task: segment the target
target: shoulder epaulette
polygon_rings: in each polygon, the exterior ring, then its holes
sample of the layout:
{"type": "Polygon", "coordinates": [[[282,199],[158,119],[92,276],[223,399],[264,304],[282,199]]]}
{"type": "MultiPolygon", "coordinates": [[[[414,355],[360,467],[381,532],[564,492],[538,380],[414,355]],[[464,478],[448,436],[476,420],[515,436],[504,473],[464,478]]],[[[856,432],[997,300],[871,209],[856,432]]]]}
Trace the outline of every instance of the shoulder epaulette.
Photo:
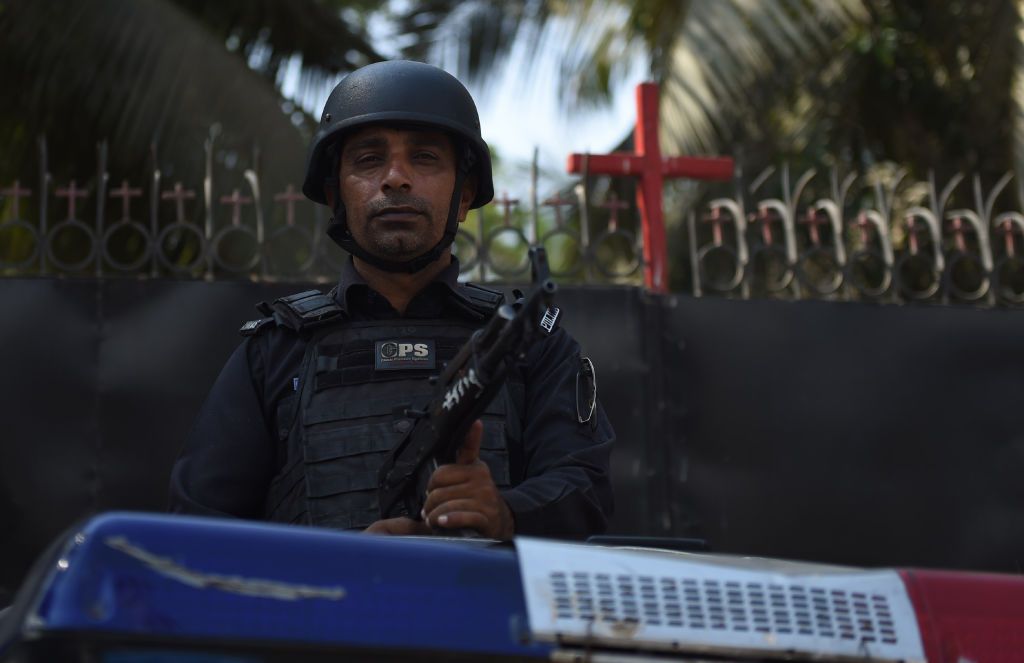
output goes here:
{"type": "Polygon", "coordinates": [[[244,336],[251,336],[255,335],[264,327],[268,324],[274,321],[274,317],[266,317],[248,321],[243,324],[239,330],[239,333],[244,336]]]}
{"type": "Polygon", "coordinates": [[[266,317],[249,321],[241,326],[240,333],[245,336],[255,335],[271,322],[298,332],[306,331],[342,319],[345,312],[337,303],[331,294],[325,294],[317,290],[309,290],[277,299],[271,304],[262,301],[256,308],[266,317]]]}
{"type": "Polygon", "coordinates": [[[455,291],[465,305],[474,312],[485,317],[491,316],[505,300],[505,296],[501,291],[469,283],[460,283],[455,291]]]}
{"type": "Polygon", "coordinates": [[[281,325],[299,332],[305,331],[337,320],[343,316],[345,312],[329,294],[325,294],[318,290],[309,290],[277,299],[270,307],[276,320],[281,325]]]}

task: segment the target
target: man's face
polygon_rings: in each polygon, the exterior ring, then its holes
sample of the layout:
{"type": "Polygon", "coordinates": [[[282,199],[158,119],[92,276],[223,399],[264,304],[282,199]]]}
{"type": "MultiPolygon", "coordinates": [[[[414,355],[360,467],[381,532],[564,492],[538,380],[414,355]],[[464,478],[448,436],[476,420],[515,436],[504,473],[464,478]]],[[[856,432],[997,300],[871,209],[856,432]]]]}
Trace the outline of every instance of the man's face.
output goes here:
{"type": "MultiPolygon", "coordinates": [[[[357,244],[376,256],[392,260],[406,260],[422,254],[435,246],[443,236],[455,181],[457,159],[453,143],[447,134],[437,131],[371,125],[346,137],[340,158],[339,188],[350,230],[357,244]]],[[[472,197],[471,187],[466,185],[463,192],[459,218],[464,218],[472,197]]]]}

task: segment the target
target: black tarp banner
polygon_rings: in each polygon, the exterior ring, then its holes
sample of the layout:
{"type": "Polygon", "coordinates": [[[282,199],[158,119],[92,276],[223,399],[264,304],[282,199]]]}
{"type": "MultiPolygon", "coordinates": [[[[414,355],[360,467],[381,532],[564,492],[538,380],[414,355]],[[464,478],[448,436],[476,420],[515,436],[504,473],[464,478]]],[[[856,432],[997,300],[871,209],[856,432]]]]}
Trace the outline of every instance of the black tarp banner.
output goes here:
{"type": "MultiPolygon", "coordinates": [[[[744,301],[649,295],[632,288],[564,288],[558,293],[566,327],[596,362],[599,394],[619,434],[613,469],[617,500],[613,531],[623,534],[704,536],[717,551],[868,565],[918,565],[1020,572],[1024,566],[1024,433],[1019,407],[1024,401],[1024,311],[815,302],[744,301]]],[[[0,279],[0,361],[4,371],[0,386],[0,603],[5,602],[41,548],[78,519],[100,510],[163,510],[170,466],[209,387],[238,339],[237,326],[255,316],[253,304],[303,289],[302,285],[141,280],[0,279]]]]}

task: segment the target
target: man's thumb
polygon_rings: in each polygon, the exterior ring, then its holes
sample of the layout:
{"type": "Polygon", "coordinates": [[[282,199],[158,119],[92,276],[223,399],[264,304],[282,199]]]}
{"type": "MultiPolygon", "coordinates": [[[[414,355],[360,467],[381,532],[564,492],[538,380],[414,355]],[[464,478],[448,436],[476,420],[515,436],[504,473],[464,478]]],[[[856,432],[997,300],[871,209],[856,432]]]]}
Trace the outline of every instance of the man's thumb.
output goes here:
{"type": "Polygon", "coordinates": [[[479,458],[481,442],[483,434],[483,426],[482,421],[478,419],[472,423],[467,432],[463,443],[459,449],[456,456],[456,464],[467,465],[475,463],[479,458]]]}

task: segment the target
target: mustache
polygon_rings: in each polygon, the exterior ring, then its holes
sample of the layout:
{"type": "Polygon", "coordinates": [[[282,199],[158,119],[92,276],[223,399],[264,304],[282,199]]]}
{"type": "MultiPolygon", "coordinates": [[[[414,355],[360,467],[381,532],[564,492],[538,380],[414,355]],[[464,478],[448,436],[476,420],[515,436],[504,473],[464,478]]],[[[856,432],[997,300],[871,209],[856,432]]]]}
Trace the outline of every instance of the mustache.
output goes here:
{"type": "Polygon", "coordinates": [[[427,215],[430,210],[430,203],[425,199],[410,193],[402,192],[392,192],[372,201],[366,206],[370,217],[377,216],[389,208],[402,207],[407,207],[412,209],[421,214],[427,215]]]}

